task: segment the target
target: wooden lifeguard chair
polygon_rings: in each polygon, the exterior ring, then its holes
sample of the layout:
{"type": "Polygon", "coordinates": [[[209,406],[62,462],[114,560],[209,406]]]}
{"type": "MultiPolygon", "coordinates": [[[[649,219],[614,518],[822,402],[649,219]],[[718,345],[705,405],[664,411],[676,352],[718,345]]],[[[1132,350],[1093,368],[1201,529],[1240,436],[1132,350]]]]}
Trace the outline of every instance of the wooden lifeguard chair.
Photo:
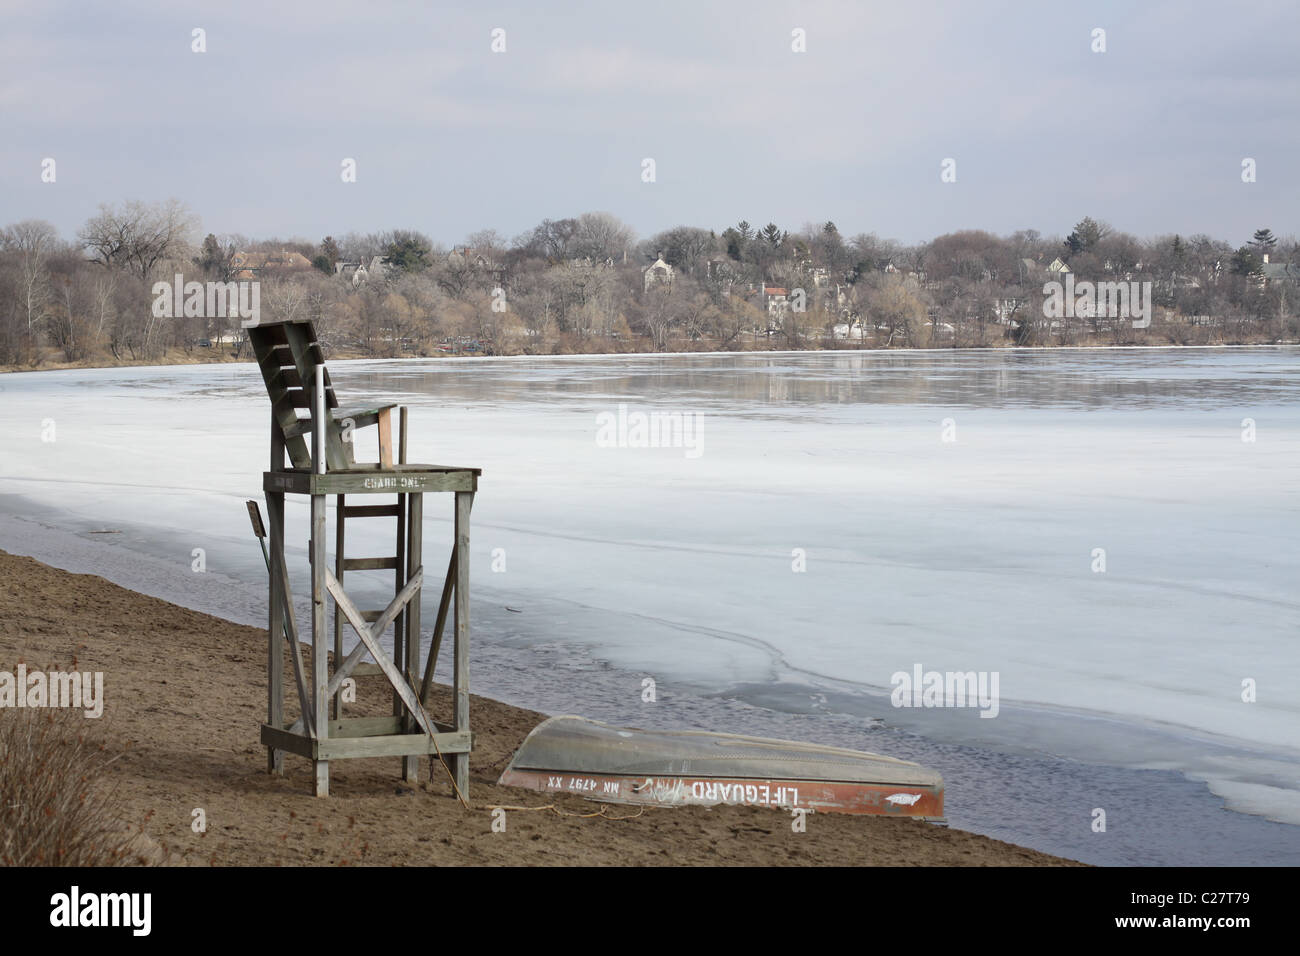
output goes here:
{"type": "Polygon", "coordinates": [[[422,754],[450,758],[453,781],[462,798],[468,800],[468,760],[472,745],[469,718],[469,520],[480,469],[406,463],[407,409],[401,407],[397,460],[393,461],[392,405],[341,411],[311,321],[264,323],[249,328],[250,341],[272,404],[270,471],[263,473],[269,528],[268,719],[261,727],[261,742],[268,748],[268,773],[282,773],[285,751],[314,761],[316,796],[328,796],[331,759],[401,756],[403,780],[414,782],[422,754]],[[424,580],[422,530],[424,493],[455,493],[454,539],[427,659],[420,670],[421,594],[424,580]],[[312,676],[305,675],[285,559],[285,494],[310,495],[310,536],[312,676]],[[342,688],[368,654],[393,687],[392,716],[344,718],[342,688]],[[391,557],[345,557],[345,524],[351,518],[396,518],[396,547],[391,557]],[[425,709],[449,611],[454,625],[453,712],[449,723],[435,722],[425,709]],[[393,570],[396,595],[383,610],[360,610],[343,589],[346,571],[393,570]],[[288,641],[301,715],[291,726],[284,723],[284,642],[288,641]],[[371,426],[379,428],[379,463],[355,462],[352,431],[371,426]],[[326,503],[331,495],[336,499],[334,568],[328,566],[326,551],[326,503]],[[332,674],[327,654],[326,595],[334,601],[332,674]],[[353,627],[360,641],[345,658],[342,643],[344,619],[353,627]],[[352,504],[351,495],[396,495],[396,503],[352,504]],[[390,659],[381,642],[391,625],[394,655],[390,659]]]}

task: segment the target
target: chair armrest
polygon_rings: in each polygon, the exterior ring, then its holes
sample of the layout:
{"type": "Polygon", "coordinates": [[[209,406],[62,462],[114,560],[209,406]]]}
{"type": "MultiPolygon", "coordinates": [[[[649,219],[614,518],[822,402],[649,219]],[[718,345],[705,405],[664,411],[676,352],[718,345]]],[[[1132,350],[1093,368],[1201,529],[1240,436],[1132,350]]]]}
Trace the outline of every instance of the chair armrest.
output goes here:
{"type": "Polygon", "coordinates": [[[333,410],[334,421],[351,419],[354,429],[365,427],[373,424],[379,426],[379,442],[380,464],[382,468],[392,468],[394,464],[391,418],[391,409],[398,407],[395,403],[369,408],[364,408],[345,410],[333,410]]]}
{"type": "Polygon", "coordinates": [[[332,415],[335,421],[340,421],[344,419],[352,419],[354,428],[361,428],[378,423],[381,413],[388,413],[392,408],[399,407],[395,404],[390,404],[381,406],[350,409],[332,409],[332,415]]]}

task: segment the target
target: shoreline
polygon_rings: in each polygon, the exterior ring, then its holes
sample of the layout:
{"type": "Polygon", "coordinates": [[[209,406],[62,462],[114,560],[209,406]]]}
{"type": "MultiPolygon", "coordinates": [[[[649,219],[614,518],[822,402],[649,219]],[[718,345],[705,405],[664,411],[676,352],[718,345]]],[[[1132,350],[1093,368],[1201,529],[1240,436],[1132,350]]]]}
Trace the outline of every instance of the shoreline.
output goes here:
{"type": "MultiPolygon", "coordinates": [[[[67,572],[0,550],[0,670],[26,666],[104,671],[106,711],[90,729],[116,757],[107,776],[119,795],[122,821],[157,847],[165,862],[186,865],[628,865],[1080,865],[1075,862],[964,831],[902,819],[825,814],[810,819],[806,833],[794,834],[784,816],[771,810],[745,807],[655,809],[626,820],[587,816],[603,806],[582,799],[496,786],[495,780],[524,735],[546,715],[474,695],[471,709],[476,745],[471,760],[471,811],[460,808],[443,773],[412,787],[401,784],[397,759],[341,761],[332,766],[332,797],[319,801],[309,794],[310,763],[287,754],[284,777],[268,776],[257,730],[265,704],[265,631],[216,618],[119,587],[98,576],[67,572]],[[557,812],[508,811],[507,833],[492,833],[490,807],[555,805],[557,812]],[[204,809],[207,831],[191,831],[192,810],[204,809]]],[[[390,703],[382,676],[358,679],[358,707],[383,711],[390,703]]],[[[434,706],[445,700],[446,688],[438,687],[434,706]]],[[[636,813],[620,807],[611,817],[636,813]]]]}
{"type": "MultiPolygon", "coordinates": [[[[860,347],[785,349],[692,350],[674,352],[640,351],[614,352],[579,352],[550,354],[482,355],[437,355],[373,356],[342,354],[331,355],[331,361],[362,362],[408,362],[412,361],[471,362],[506,360],[542,361],[560,359],[649,358],[691,356],[710,357],[748,355],[784,355],[862,353],[883,354],[922,354],[1055,352],[1164,351],[1272,349],[1296,348],[1300,342],[1286,342],[1178,345],[1173,344],[1019,346],[1009,345],[916,348],[912,347],[860,347]]],[[[123,362],[100,364],[85,361],[73,363],[47,363],[37,366],[0,365],[0,374],[131,368],[162,368],[215,365],[256,365],[251,353],[247,358],[224,357],[189,361],[154,362],[123,362]]]]}

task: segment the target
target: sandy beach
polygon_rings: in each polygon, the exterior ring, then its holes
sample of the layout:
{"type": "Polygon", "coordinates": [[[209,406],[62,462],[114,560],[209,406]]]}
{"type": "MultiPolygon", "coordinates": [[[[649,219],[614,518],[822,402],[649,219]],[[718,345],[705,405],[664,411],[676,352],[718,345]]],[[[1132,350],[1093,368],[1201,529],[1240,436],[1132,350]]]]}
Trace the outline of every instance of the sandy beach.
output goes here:
{"type": "MultiPolygon", "coordinates": [[[[310,763],[287,755],[284,776],[269,776],[257,729],[265,712],[264,631],[232,623],[127,590],[96,576],[63,572],[26,557],[0,552],[0,669],[103,671],[103,717],[85,720],[86,732],[116,758],[105,771],[121,823],[135,832],[142,861],[172,865],[1031,865],[1076,865],[1069,861],[970,833],[910,820],[826,815],[810,816],[806,833],[793,833],[788,817],[775,810],[735,807],[637,810],[497,786],[495,782],[520,741],[545,715],[474,695],[470,810],[458,803],[440,764],[414,788],[402,784],[397,759],[339,761],[332,767],[332,797],[319,800],[310,795],[310,763]],[[555,808],[507,811],[505,833],[491,832],[493,806],[555,808]],[[196,808],[206,817],[205,833],[191,828],[196,808]]],[[[390,701],[382,676],[358,680],[358,705],[383,714],[390,701]]]]}

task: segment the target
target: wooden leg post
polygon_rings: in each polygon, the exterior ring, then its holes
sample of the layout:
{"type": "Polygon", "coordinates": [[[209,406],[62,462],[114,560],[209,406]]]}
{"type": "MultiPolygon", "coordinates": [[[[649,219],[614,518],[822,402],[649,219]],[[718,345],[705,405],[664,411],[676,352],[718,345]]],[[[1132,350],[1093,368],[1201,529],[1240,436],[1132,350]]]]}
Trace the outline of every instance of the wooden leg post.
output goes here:
{"type": "MultiPolygon", "coordinates": [[[[403,619],[405,634],[404,644],[405,658],[396,660],[407,683],[414,689],[419,666],[420,631],[421,617],[420,610],[421,592],[417,591],[406,606],[403,619]]],[[[405,494],[409,518],[406,529],[406,539],[407,550],[404,556],[407,571],[422,567],[422,493],[405,494]]],[[[407,756],[403,758],[403,779],[407,782],[418,781],[420,759],[416,756],[407,756]]],[[[408,732],[414,725],[414,714],[407,718],[408,732]]]]}
{"type": "MultiPolygon", "coordinates": [[[[326,499],[324,494],[311,494],[311,501],[311,577],[313,673],[311,702],[315,717],[315,733],[318,740],[327,740],[329,730],[328,649],[325,624],[326,564],[326,499]]],[[[312,466],[315,473],[323,476],[326,472],[325,446],[327,427],[323,364],[315,368],[315,382],[311,392],[311,406],[313,410],[312,445],[312,466]]],[[[314,792],[317,797],[327,797],[329,793],[329,772],[328,761],[318,759],[314,762],[315,778],[314,792]]]]}
{"type": "MultiPolygon", "coordinates": [[[[346,552],[345,529],[346,523],[345,518],[346,496],[341,494],[336,497],[335,577],[342,583],[345,576],[343,565],[346,552]]],[[[342,641],[343,633],[343,622],[341,613],[336,605],[333,616],[333,652],[334,667],[336,671],[343,659],[342,641]]],[[[331,709],[332,719],[338,720],[342,718],[342,690],[335,692],[331,700],[331,709]]]]}
{"type": "MultiPolygon", "coordinates": [[[[324,580],[326,556],[325,543],[325,495],[312,495],[311,500],[311,515],[312,535],[310,545],[312,557],[311,565],[312,579],[311,595],[312,603],[312,643],[313,671],[311,704],[314,708],[317,738],[322,740],[328,737],[329,712],[327,644],[325,622],[325,593],[324,580]]],[[[317,760],[315,764],[315,796],[322,797],[329,796],[329,776],[328,761],[317,760]]]]}
{"type": "MultiPolygon", "coordinates": [[[[455,492],[455,544],[457,563],[457,578],[454,599],[454,667],[455,731],[468,733],[470,728],[469,711],[469,636],[470,632],[469,573],[470,558],[469,551],[470,515],[474,496],[472,492],[455,492]]],[[[453,770],[457,786],[465,800],[469,800],[469,753],[461,753],[453,756],[453,770]]]]}
{"type": "MultiPolygon", "coordinates": [[[[276,729],[284,729],[284,679],[283,670],[285,649],[282,580],[282,570],[284,559],[284,494],[266,493],[270,537],[268,664],[268,709],[267,724],[276,729]]],[[[283,752],[268,745],[268,774],[283,774],[283,752]]]]}

